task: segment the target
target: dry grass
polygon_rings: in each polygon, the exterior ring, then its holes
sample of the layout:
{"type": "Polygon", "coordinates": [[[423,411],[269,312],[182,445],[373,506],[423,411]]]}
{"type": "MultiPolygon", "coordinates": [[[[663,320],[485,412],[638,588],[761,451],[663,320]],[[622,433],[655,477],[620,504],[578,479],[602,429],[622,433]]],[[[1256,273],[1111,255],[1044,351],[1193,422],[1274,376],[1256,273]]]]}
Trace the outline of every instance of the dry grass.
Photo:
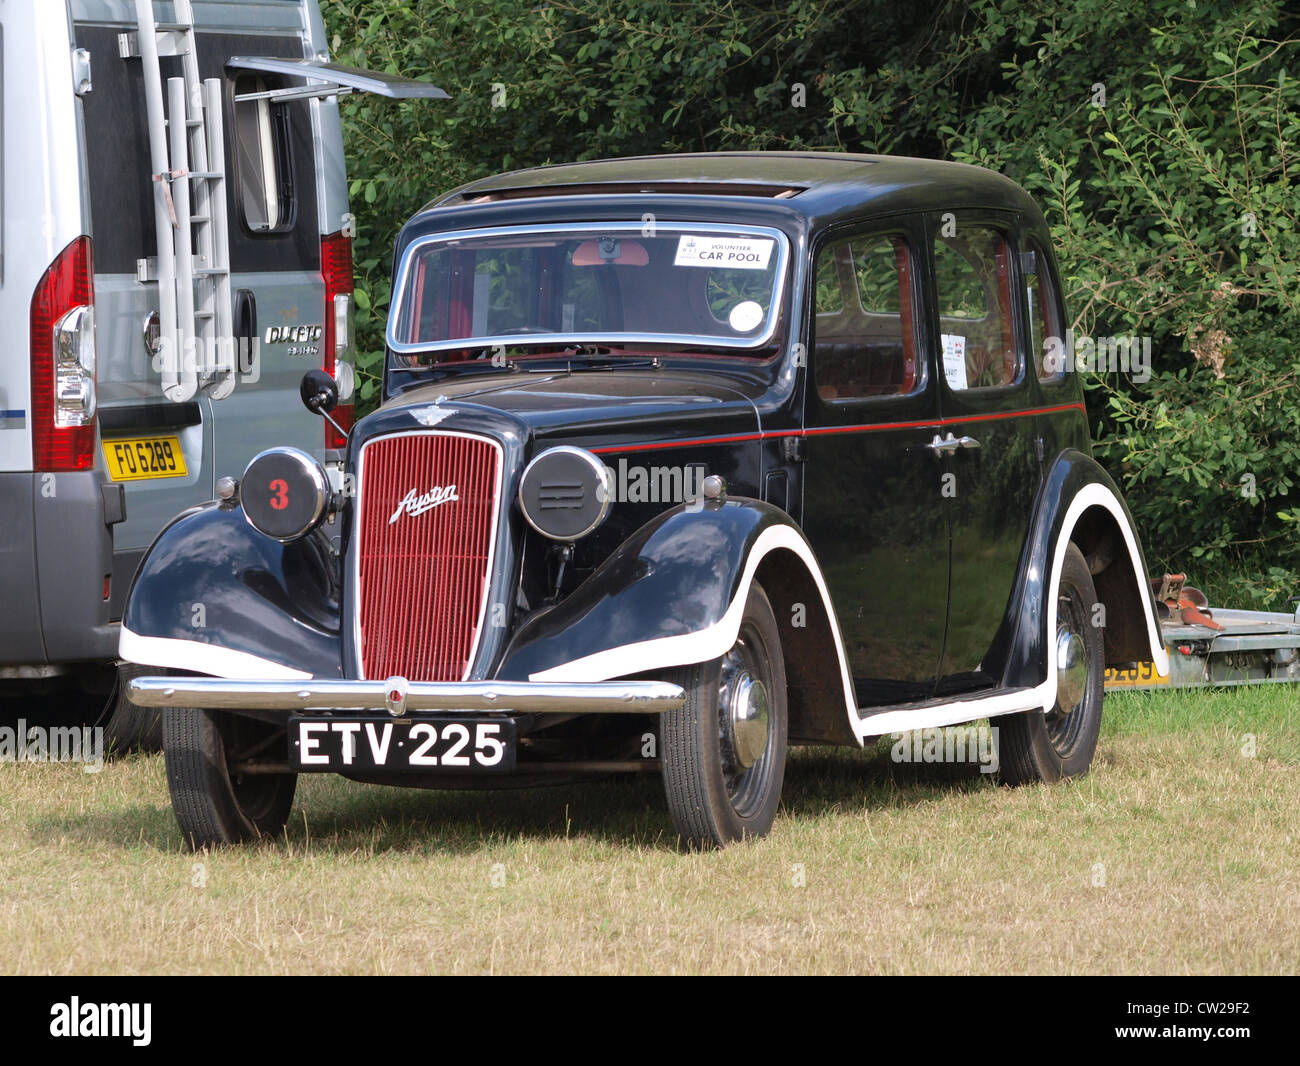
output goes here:
{"type": "Polygon", "coordinates": [[[1093,774],[1073,784],[1008,791],[968,768],[894,766],[884,753],[804,752],[790,766],[784,813],[768,839],[711,855],[677,853],[656,779],[508,793],[421,793],[315,778],[304,781],[285,840],[200,856],[184,852],[170,812],[161,757],[137,757],[110,764],[97,776],[66,766],[0,765],[0,969],[9,973],[788,972],[951,973],[1294,973],[1300,965],[1300,840],[1300,728],[1293,710],[1300,692],[1282,688],[1108,696],[1106,732],[1093,774]],[[1257,757],[1240,754],[1245,732],[1257,735],[1257,757]]]}

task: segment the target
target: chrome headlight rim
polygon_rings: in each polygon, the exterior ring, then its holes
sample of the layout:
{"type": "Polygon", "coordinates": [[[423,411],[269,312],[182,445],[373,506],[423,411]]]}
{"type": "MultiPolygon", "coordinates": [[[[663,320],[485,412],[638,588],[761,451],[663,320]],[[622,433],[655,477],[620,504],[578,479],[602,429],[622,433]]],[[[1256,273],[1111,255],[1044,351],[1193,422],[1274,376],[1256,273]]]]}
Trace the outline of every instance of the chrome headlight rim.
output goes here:
{"type": "Polygon", "coordinates": [[[592,534],[607,518],[613,504],[613,495],[609,470],[599,458],[589,450],[571,445],[555,445],[540,452],[527,464],[520,478],[516,496],[519,508],[527,524],[540,535],[557,543],[571,543],[592,534]],[[579,531],[561,534],[547,530],[537,517],[531,514],[524,494],[530,478],[539,463],[558,454],[573,455],[589,467],[597,480],[596,495],[599,507],[593,519],[579,531]]]}
{"type": "Polygon", "coordinates": [[[290,446],[276,446],[257,453],[249,462],[239,483],[241,509],[248,524],[263,535],[285,544],[292,543],[307,536],[321,525],[327,515],[332,497],[332,491],[327,473],[321,463],[314,457],[301,449],[290,446]],[[250,473],[259,462],[275,455],[290,459],[311,482],[314,501],[308,520],[300,524],[295,533],[279,534],[262,527],[249,513],[246,488],[250,483],[250,473]]]}

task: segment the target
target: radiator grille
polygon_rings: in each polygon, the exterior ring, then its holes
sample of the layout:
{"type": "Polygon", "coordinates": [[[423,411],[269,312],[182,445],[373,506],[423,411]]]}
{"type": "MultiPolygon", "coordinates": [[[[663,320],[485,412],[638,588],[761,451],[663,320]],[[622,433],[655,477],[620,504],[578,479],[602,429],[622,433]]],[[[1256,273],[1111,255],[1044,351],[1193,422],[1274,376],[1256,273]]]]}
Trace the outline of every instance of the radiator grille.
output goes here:
{"type": "Polygon", "coordinates": [[[467,676],[483,625],[492,560],[502,457],[498,445],[483,438],[443,432],[426,432],[379,438],[364,445],[360,457],[357,594],[359,652],[363,677],[381,679],[396,675],[419,681],[461,681],[467,676]]]}

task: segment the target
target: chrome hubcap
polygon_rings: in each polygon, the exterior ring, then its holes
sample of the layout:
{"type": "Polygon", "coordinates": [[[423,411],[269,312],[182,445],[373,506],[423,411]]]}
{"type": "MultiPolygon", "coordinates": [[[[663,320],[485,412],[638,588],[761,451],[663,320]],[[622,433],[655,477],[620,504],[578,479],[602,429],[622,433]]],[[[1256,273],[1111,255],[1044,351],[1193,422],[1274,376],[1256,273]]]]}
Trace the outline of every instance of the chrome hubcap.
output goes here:
{"type": "Polygon", "coordinates": [[[1087,684],[1087,668],[1084,638],[1065,627],[1058,628],[1056,643],[1057,706],[1060,713],[1067,714],[1074,710],[1083,700],[1087,684]]]}
{"type": "Polygon", "coordinates": [[[747,673],[742,673],[733,680],[728,709],[728,719],[730,727],[730,745],[741,767],[749,768],[757,762],[765,750],[768,742],[769,720],[769,702],[766,687],[747,673]]]}

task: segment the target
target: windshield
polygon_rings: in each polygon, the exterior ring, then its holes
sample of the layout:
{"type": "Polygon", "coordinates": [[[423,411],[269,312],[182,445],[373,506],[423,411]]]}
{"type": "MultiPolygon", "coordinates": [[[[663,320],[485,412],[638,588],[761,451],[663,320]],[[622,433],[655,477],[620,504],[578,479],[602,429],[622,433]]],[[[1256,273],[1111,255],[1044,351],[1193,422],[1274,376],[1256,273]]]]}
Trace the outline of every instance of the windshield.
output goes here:
{"type": "Polygon", "coordinates": [[[389,324],[388,343],[404,363],[466,360],[507,349],[512,357],[576,351],[589,346],[703,348],[759,356],[772,341],[779,315],[787,252],[787,238],[777,230],[696,224],[630,223],[507,228],[435,235],[416,242],[404,256],[389,324]]]}

